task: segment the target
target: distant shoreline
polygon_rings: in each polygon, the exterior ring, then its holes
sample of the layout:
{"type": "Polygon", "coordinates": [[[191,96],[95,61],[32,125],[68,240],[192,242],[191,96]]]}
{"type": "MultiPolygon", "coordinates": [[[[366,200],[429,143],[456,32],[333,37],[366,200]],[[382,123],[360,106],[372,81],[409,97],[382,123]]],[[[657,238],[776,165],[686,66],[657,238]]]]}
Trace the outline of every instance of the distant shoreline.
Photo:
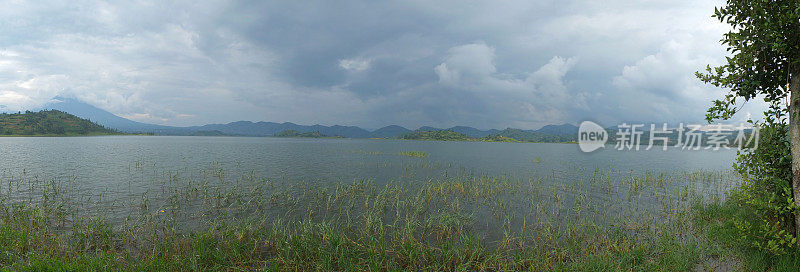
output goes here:
{"type": "Polygon", "coordinates": [[[152,136],[154,135],[138,134],[112,133],[114,134],[40,134],[26,135],[22,134],[18,135],[16,134],[8,135],[0,135],[0,137],[84,137],[107,136],[152,136]]]}

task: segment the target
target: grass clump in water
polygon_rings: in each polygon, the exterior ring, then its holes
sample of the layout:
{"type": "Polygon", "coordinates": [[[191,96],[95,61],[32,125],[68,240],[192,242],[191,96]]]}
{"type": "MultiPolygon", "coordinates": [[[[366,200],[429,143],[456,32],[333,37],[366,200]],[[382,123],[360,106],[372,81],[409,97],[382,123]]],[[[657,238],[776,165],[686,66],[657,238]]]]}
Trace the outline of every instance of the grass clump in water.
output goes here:
{"type": "Polygon", "coordinates": [[[418,151],[405,151],[403,152],[399,152],[398,154],[402,156],[413,157],[417,158],[421,158],[428,157],[428,154],[424,152],[418,151]]]}
{"type": "Polygon", "coordinates": [[[18,177],[0,185],[0,240],[0,265],[11,271],[119,271],[231,271],[253,270],[386,271],[404,270],[423,271],[481,271],[538,270],[559,271],[592,270],[682,271],[694,269],[709,252],[704,240],[693,235],[691,198],[698,194],[713,194],[728,185],[712,183],[727,178],[725,174],[635,175],[599,170],[579,174],[561,173],[525,180],[510,177],[467,174],[426,179],[404,179],[382,183],[369,180],[334,183],[263,179],[250,172],[239,175],[220,169],[210,169],[197,178],[168,171],[160,181],[146,181],[153,190],[131,192],[130,202],[103,202],[101,196],[93,196],[89,202],[78,182],[53,180],[48,182],[18,177]]]}

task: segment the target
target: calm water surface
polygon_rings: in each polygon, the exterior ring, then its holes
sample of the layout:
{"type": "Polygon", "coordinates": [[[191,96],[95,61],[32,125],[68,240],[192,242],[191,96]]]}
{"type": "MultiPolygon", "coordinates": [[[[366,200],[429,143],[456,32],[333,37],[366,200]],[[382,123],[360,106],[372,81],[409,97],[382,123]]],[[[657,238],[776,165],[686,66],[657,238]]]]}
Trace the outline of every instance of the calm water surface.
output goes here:
{"type": "Polygon", "coordinates": [[[5,174],[35,176],[43,179],[72,177],[82,184],[96,186],[126,184],[141,177],[131,177],[132,168],[145,165],[160,172],[175,171],[190,174],[214,166],[235,171],[254,171],[258,176],[275,179],[327,181],[349,181],[368,179],[382,182],[400,178],[414,168],[414,175],[433,176],[460,171],[527,178],[554,172],[568,172],[577,168],[596,169],[611,169],[622,172],[676,172],[706,170],[730,170],[736,154],[735,150],[712,150],[687,151],[678,149],[641,151],[617,151],[610,146],[590,154],[582,153],[575,144],[459,142],[351,139],[303,139],[232,137],[111,136],[107,137],[0,137],[0,166],[5,174]],[[404,151],[421,151],[428,154],[428,158],[413,158],[397,155],[404,151]]]}
{"type": "MultiPolygon", "coordinates": [[[[211,186],[229,186],[227,182],[246,175],[259,177],[248,180],[268,184],[289,184],[282,186],[347,183],[368,180],[378,184],[396,181],[413,183],[420,180],[437,180],[443,177],[496,176],[520,180],[542,180],[555,189],[542,191],[547,193],[580,190],[582,183],[593,179],[597,186],[597,176],[611,175],[624,182],[612,184],[623,187],[609,194],[598,187],[585,193],[604,210],[642,209],[653,210],[672,202],[672,198],[648,193],[635,202],[629,198],[631,176],[665,174],[678,176],[699,171],[712,173],[730,171],[736,152],[732,150],[714,151],[655,150],[645,151],[615,151],[612,145],[590,154],[582,153],[576,144],[451,142],[351,139],[307,139],[232,137],[111,136],[107,137],[0,137],[0,171],[0,193],[14,201],[44,199],[45,192],[57,187],[66,189],[68,199],[79,205],[78,214],[105,214],[120,222],[131,214],[131,208],[116,209],[115,207],[141,207],[137,203],[149,202],[157,215],[171,205],[172,196],[186,190],[182,185],[209,181],[211,186]],[[423,158],[406,157],[398,154],[405,151],[421,151],[429,155],[423,158]],[[226,183],[219,177],[220,169],[224,172],[226,183]]],[[[727,184],[718,184],[718,179],[711,182],[696,182],[688,185],[692,190],[707,195],[729,188],[727,184]]],[[[531,197],[523,195],[523,200],[508,200],[519,219],[529,217],[531,197]]],[[[662,192],[686,193],[687,184],[672,184],[662,192]]],[[[568,194],[564,201],[571,203],[575,200],[568,194]]],[[[60,195],[51,193],[50,198],[60,195]]],[[[487,228],[492,225],[480,223],[487,228]]]]}

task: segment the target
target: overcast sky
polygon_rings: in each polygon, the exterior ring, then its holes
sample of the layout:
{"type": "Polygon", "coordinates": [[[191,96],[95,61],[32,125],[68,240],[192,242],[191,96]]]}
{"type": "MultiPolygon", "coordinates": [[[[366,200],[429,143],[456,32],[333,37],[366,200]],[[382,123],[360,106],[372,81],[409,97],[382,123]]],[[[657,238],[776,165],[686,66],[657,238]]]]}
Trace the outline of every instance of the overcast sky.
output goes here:
{"type": "MultiPolygon", "coordinates": [[[[0,108],[9,112],[41,106],[57,95],[73,97],[132,120],[169,125],[195,125],[242,120],[352,125],[373,128],[394,124],[415,128],[422,125],[445,127],[465,125],[481,128],[537,128],[543,125],[596,120],[608,126],[624,121],[687,122],[701,121],[712,100],[723,96],[725,91],[701,84],[692,74],[710,64],[721,64],[726,52],[718,42],[727,28],[709,17],[720,1],[675,0],[545,1],[264,1],[242,2],[220,1],[63,1],[0,1],[0,108]]],[[[737,118],[746,118],[747,112],[759,117],[763,103],[750,103],[737,118]]]]}

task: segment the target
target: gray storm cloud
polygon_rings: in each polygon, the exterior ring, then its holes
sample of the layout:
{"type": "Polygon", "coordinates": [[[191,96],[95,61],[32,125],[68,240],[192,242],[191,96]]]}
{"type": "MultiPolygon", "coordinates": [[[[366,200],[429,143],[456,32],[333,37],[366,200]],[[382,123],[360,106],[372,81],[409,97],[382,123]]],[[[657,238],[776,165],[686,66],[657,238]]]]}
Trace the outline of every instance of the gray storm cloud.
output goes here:
{"type": "MultiPolygon", "coordinates": [[[[709,102],[725,92],[702,84],[693,77],[693,72],[724,59],[724,50],[717,42],[726,28],[709,18],[717,2],[684,1],[603,1],[517,1],[453,2],[291,1],[240,2],[220,1],[143,1],[129,2],[77,1],[49,2],[6,1],[0,15],[0,108],[9,112],[35,107],[58,95],[75,97],[119,115],[140,121],[172,125],[192,125],[242,120],[355,125],[375,128],[393,123],[410,127],[466,125],[484,128],[533,128],[552,123],[576,123],[589,117],[608,123],[635,118],[650,121],[700,121],[709,102]]],[[[764,105],[753,102],[744,109],[757,116],[764,105]]]]}

